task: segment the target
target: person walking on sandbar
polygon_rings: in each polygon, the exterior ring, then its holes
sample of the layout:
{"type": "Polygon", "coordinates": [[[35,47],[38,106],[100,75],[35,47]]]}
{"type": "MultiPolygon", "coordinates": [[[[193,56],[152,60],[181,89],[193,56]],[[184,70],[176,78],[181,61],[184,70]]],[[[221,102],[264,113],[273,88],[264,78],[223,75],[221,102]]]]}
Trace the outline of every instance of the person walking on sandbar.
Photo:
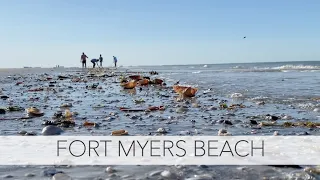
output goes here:
{"type": "Polygon", "coordinates": [[[86,59],[88,58],[87,55],[84,54],[84,51],[81,56],[82,68],[86,68],[86,59]]]}
{"type": "Polygon", "coordinates": [[[117,67],[117,58],[114,56],[113,55],[114,63],[115,67],[117,67]]]}

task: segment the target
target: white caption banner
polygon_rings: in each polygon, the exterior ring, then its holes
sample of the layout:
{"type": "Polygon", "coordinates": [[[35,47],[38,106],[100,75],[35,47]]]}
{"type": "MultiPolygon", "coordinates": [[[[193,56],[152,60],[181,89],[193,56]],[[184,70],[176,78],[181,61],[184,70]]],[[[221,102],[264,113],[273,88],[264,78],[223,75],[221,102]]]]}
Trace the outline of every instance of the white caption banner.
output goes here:
{"type": "Polygon", "coordinates": [[[0,136],[0,165],[178,165],[176,164],[185,165],[320,165],[320,138],[316,136],[230,136],[226,137],[216,136],[33,136],[0,136]]]}

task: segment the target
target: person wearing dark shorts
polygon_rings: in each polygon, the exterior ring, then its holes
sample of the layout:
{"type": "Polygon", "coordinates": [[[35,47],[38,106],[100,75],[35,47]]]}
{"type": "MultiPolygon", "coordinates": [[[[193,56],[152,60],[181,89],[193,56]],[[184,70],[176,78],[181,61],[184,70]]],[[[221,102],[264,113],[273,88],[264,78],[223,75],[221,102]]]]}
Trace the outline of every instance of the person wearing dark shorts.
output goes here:
{"type": "Polygon", "coordinates": [[[86,59],[88,58],[84,53],[84,51],[81,56],[82,68],[86,68],[86,59]]]}

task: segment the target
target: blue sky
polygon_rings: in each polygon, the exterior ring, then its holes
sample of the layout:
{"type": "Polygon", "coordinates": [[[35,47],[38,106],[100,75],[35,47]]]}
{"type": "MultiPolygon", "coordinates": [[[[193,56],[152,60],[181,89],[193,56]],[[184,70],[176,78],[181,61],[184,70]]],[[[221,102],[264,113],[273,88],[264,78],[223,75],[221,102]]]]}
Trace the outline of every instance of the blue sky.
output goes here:
{"type": "Polygon", "coordinates": [[[1,26],[0,31],[1,67],[41,66],[45,67],[58,65],[67,66],[80,66],[80,56],[83,51],[91,58],[97,58],[101,52],[105,60],[104,64],[108,66],[112,64],[112,55],[117,56],[119,65],[151,65],[174,64],[197,64],[251,62],[320,60],[320,0],[270,0],[266,1],[248,0],[148,0],[12,0],[0,0],[0,12],[1,26]],[[244,40],[243,36],[248,36],[244,40]]]}

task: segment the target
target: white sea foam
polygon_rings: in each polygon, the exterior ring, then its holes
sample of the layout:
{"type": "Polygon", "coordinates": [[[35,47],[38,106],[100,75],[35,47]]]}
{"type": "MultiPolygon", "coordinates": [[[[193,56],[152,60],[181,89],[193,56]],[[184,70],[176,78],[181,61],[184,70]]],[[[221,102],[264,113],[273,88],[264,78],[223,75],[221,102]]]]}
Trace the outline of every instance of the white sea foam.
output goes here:
{"type": "Polygon", "coordinates": [[[298,104],[298,108],[299,107],[303,109],[312,109],[316,107],[318,105],[316,105],[312,103],[302,103],[298,104]]]}
{"type": "Polygon", "coordinates": [[[308,65],[310,66],[300,65],[284,65],[282,66],[270,68],[272,69],[287,70],[320,70],[320,66],[312,66],[308,65]]]}
{"type": "Polygon", "coordinates": [[[246,68],[242,66],[236,66],[231,68],[231,69],[238,70],[246,72],[287,72],[294,71],[311,72],[316,72],[320,71],[320,66],[304,65],[292,65],[288,64],[288,65],[279,66],[275,67],[259,67],[257,66],[249,68],[246,68]]]}
{"type": "Polygon", "coordinates": [[[244,95],[240,93],[233,93],[232,95],[231,93],[231,98],[240,98],[244,97],[244,95]]]}
{"type": "Polygon", "coordinates": [[[260,101],[264,100],[269,99],[269,97],[257,96],[259,97],[255,97],[250,100],[254,101],[260,101]]]}

